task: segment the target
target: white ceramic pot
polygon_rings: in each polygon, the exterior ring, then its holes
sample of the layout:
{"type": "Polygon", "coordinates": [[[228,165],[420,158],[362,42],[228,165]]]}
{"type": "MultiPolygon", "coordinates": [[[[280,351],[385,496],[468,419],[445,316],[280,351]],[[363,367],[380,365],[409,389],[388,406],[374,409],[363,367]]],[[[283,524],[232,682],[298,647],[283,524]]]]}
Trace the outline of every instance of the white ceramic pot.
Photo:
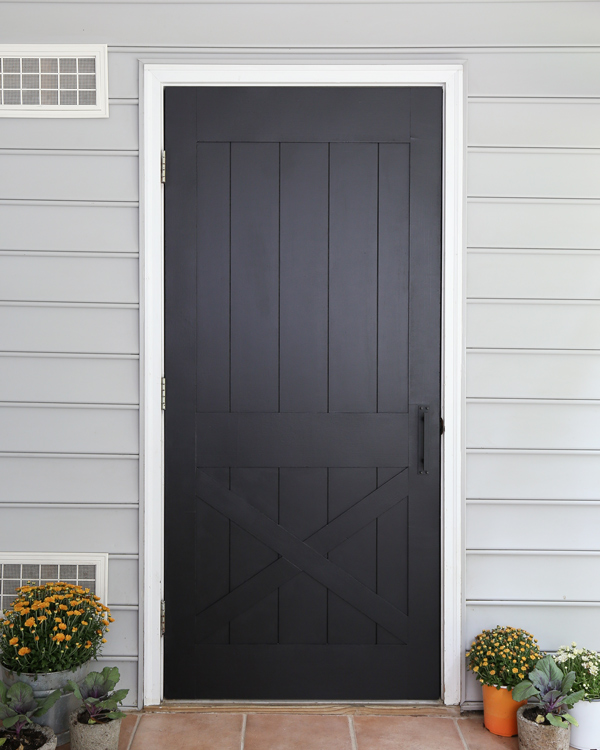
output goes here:
{"type": "Polygon", "coordinates": [[[600,750],[600,700],[593,701],[578,701],[569,712],[580,726],[572,726],[571,731],[571,746],[580,750],[600,750]]]}

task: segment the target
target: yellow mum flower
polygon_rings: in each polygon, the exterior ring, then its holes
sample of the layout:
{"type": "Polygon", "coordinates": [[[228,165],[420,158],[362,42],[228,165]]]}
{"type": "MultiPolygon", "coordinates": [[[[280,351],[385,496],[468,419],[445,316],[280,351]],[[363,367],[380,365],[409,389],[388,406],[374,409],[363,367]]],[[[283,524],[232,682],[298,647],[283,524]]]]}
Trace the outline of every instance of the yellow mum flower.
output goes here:
{"type": "Polygon", "coordinates": [[[30,649],[26,647],[22,647],[18,652],[18,653],[20,656],[24,656],[30,653],[31,653],[31,649],[30,649]]]}
{"type": "Polygon", "coordinates": [[[68,610],[68,607],[64,604],[60,604],[59,607],[59,609],[66,611],[68,610]]]}
{"type": "Polygon", "coordinates": [[[14,637],[9,640],[9,644],[12,646],[17,645],[19,640],[18,637],[14,637]]]}
{"type": "Polygon", "coordinates": [[[516,674],[517,672],[518,674],[518,670],[517,668],[513,668],[512,671],[512,672],[516,674]]]}
{"type": "Polygon", "coordinates": [[[476,674],[479,670],[479,666],[475,666],[474,668],[473,666],[473,670],[476,674]]]}
{"type": "Polygon", "coordinates": [[[47,617],[43,615],[39,615],[41,616],[38,616],[38,621],[41,622],[45,621],[47,618],[47,617]]]}
{"type": "Polygon", "coordinates": [[[35,626],[36,622],[36,621],[34,617],[31,617],[27,619],[24,624],[25,626],[30,628],[35,626]]]}
{"type": "Polygon", "coordinates": [[[65,634],[61,632],[57,633],[53,640],[57,642],[61,642],[65,640],[65,634]]]}
{"type": "Polygon", "coordinates": [[[495,675],[496,671],[495,673],[495,670],[490,670],[490,675],[495,675]]]}
{"type": "Polygon", "coordinates": [[[58,627],[61,630],[65,630],[67,629],[67,625],[63,623],[60,623],[58,627]]]}
{"type": "Polygon", "coordinates": [[[71,635],[66,635],[65,638],[66,641],[70,641],[72,637],[71,635]]]}

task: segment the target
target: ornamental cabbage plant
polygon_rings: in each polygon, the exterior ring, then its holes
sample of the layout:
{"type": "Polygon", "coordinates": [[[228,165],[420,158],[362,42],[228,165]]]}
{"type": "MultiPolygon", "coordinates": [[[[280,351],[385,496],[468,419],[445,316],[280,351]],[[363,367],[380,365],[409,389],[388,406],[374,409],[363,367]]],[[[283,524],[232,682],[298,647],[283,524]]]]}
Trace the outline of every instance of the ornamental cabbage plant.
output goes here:
{"type": "Polygon", "coordinates": [[[0,661],[4,667],[16,673],[45,673],[76,669],[84,663],[97,656],[106,640],[104,636],[114,619],[110,615],[110,610],[88,589],[65,583],[59,582],[40,586],[26,585],[17,590],[18,595],[11,608],[4,611],[0,624],[0,661]]]}
{"type": "Polygon", "coordinates": [[[83,707],[87,713],[87,722],[84,715],[84,723],[92,724],[100,723],[124,717],[124,713],[118,710],[118,704],[122,702],[128,693],[129,689],[122,689],[111,693],[121,677],[117,667],[105,667],[101,673],[95,672],[89,673],[84,680],[77,684],[71,680],[67,683],[78,699],[82,701],[83,707]]]}
{"type": "Polygon", "coordinates": [[[552,656],[547,656],[539,661],[535,669],[529,673],[528,678],[515,687],[513,691],[513,700],[518,701],[526,700],[532,697],[537,698],[539,713],[535,720],[539,724],[547,722],[558,727],[566,727],[570,724],[578,726],[577,721],[566,712],[578,701],[584,697],[584,691],[572,691],[576,676],[574,671],[565,674],[556,663],[552,656]]]}
{"type": "Polygon", "coordinates": [[[24,728],[33,724],[32,718],[40,717],[49,711],[60,697],[60,690],[56,690],[49,695],[41,702],[36,699],[30,686],[22,682],[16,682],[9,688],[0,680],[0,720],[5,730],[19,738],[24,728]]]}

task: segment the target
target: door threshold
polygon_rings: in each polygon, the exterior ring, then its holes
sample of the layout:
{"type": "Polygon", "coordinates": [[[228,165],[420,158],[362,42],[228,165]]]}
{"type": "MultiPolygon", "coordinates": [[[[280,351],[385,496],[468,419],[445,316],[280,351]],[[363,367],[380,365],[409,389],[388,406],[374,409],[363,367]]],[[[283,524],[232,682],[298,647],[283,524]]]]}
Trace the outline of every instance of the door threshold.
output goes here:
{"type": "Polygon", "coordinates": [[[144,712],[185,713],[224,713],[277,714],[366,715],[425,716],[445,718],[460,717],[460,706],[446,706],[440,701],[354,701],[338,702],[316,701],[186,701],[165,700],[158,706],[150,706],[143,708],[144,712]]]}

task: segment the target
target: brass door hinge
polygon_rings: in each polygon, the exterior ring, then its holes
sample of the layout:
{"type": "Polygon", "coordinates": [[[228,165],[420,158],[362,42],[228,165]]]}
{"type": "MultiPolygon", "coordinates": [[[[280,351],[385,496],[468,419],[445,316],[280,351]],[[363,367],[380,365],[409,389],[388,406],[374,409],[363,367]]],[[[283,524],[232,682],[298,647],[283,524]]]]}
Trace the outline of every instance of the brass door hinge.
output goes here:
{"type": "Polygon", "coordinates": [[[166,151],[164,150],[162,151],[161,152],[161,183],[166,183],[166,151]]]}
{"type": "Polygon", "coordinates": [[[160,624],[161,636],[165,636],[165,601],[161,599],[160,610],[160,624]]]}
{"type": "Polygon", "coordinates": [[[166,378],[162,376],[161,381],[161,408],[162,410],[166,410],[166,378]]]}

